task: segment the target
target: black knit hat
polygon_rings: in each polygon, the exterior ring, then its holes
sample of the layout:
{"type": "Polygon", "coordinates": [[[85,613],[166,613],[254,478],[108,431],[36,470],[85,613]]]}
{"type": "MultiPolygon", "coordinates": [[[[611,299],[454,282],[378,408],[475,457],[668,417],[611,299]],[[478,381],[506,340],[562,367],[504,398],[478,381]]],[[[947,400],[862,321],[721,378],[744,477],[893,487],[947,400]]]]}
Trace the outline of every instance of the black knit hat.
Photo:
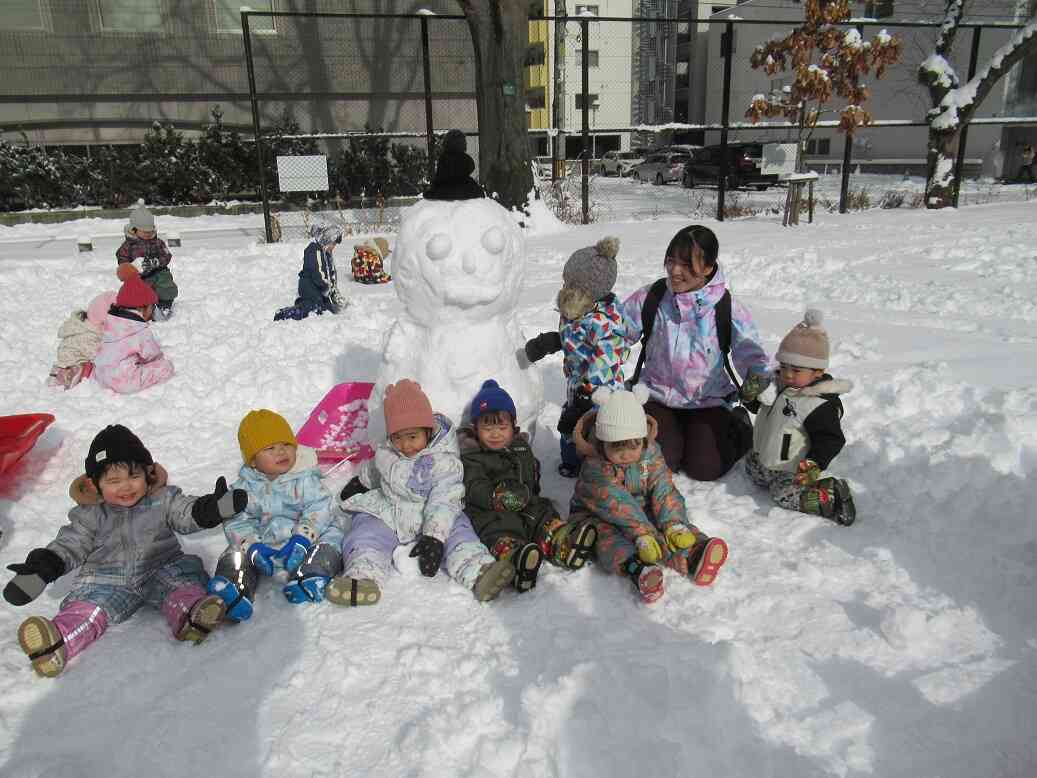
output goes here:
{"type": "Polygon", "coordinates": [[[104,471],[110,464],[118,463],[137,464],[146,467],[154,464],[151,454],[136,435],[122,425],[110,425],[97,434],[91,444],[85,463],[86,474],[96,485],[104,471]]]}

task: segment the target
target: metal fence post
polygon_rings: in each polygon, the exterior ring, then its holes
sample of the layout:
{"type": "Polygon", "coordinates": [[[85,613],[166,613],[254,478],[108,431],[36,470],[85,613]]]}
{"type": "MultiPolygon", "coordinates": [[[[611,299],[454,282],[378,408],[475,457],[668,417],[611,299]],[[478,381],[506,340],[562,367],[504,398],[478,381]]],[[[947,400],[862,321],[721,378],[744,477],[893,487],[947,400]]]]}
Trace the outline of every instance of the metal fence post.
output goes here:
{"type": "Polygon", "coordinates": [[[581,71],[583,100],[582,115],[581,187],[582,207],[582,224],[589,224],[589,185],[588,176],[590,163],[588,158],[589,148],[589,23],[585,17],[580,20],[582,41],[582,54],[581,71]]]}
{"type": "Polygon", "coordinates": [[[730,99],[730,89],[734,35],[733,23],[729,20],[725,25],[721,47],[721,53],[724,58],[721,128],[721,158],[718,185],[717,212],[717,221],[724,221],[725,196],[728,172],[728,134],[730,99]]]}
{"type": "MultiPolygon", "coordinates": [[[[969,126],[967,122],[962,128],[959,135],[959,144],[955,164],[955,183],[952,201],[953,207],[957,208],[959,203],[959,197],[969,126]]],[[[979,51],[980,37],[983,27],[975,27],[973,32],[967,82],[975,76],[979,51]]]]}
{"type": "Polygon", "coordinates": [[[242,9],[241,14],[242,30],[248,77],[249,93],[252,115],[258,165],[259,185],[263,206],[265,237],[268,244],[273,242],[269,197],[266,188],[263,155],[263,147],[255,82],[254,68],[249,28],[248,11],[242,9]]]}
{"type": "Polygon", "coordinates": [[[428,15],[422,15],[420,19],[422,48],[422,59],[424,83],[424,91],[428,157],[428,177],[431,184],[435,173],[435,142],[433,116],[431,75],[430,74],[430,53],[428,23],[428,15]]]}
{"type": "Polygon", "coordinates": [[[852,138],[849,134],[845,134],[844,140],[843,163],[842,161],[839,212],[845,214],[847,209],[849,178],[849,170],[852,159],[852,138]]]}

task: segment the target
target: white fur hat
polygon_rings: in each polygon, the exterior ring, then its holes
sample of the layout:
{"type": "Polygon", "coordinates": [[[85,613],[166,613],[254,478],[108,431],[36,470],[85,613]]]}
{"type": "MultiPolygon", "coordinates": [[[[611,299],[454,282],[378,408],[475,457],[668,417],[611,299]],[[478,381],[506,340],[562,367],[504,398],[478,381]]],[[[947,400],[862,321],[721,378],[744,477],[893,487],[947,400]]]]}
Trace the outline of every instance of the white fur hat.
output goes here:
{"type": "Polygon", "coordinates": [[[631,392],[624,389],[614,391],[604,387],[597,389],[592,396],[594,403],[599,406],[595,424],[595,435],[599,441],[614,442],[626,440],[644,438],[648,436],[648,428],[646,416],[643,406],[649,395],[647,388],[638,383],[631,392]]]}

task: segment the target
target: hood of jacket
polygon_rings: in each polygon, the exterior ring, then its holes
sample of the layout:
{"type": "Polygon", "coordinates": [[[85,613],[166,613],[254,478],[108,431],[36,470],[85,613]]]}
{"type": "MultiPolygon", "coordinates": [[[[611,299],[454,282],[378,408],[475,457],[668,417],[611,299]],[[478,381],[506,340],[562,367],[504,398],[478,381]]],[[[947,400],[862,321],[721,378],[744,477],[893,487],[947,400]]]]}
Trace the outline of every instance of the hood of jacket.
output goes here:
{"type": "Polygon", "coordinates": [[[86,317],[86,312],[81,310],[75,310],[60,326],[58,332],[58,337],[65,338],[88,334],[97,336],[100,332],[93,327],[86,317]]]}
{"type": "Polygon", "coordinates": [[[148,323],[138,318],[128,318],[124,316],[109,313],[105,319],[102,336],[103,343],[111,343],[120,341],[136,335],[148,327],[148,323]]]}
{"type": "Polygon", "coordinates": [[[854,386],[849,379],[835,379],[826,373],[811,384],[803,388],[783,387],[780,391],[785,393],[804,397],[848,394],[854,386]]]}
{"type": "Polygon", "coordinates": [[[274,483],[282,485],[310,476],[312,470],[317,470],[317,475],[320,476],[317,455],[315,449],[300,445],[296,449],[296,462],[290,470],[274,479],[270,479],[264,474],[248,464],[243,464],[239,470],[239,478],[247,484],[248,488],[258,490],[267,484],[274,483]]]}
{"type": "MultiPolygon", "coordinates": [[[[601,456],[598,450],[598,440],[595,434],[595,424],[598,411],[593,409],[584,414],[577,423],[572,434],[573,443],[577,450],[583,457],[600,458],[601,456]]],[[[658,433],[658,422],[650,415],[646,414],[648,446],[644,447],[646,452],[655,441],[658,433]]]]}
{"type": "MultiPolygon", "coordinates": [[[[93,481],[88,478],[86,474],[80,474],[71,484],[69,490],[69,496],[79,505],[85,506],[96,505],[101,502],[101,496],[93,481]]],[[[149,486],[148,494],[154,496],[168,484],[168,472],[157,462],[153,464],[154,482],[149,486]]]]}
{"type": "Polygon", "coordinates": [[[674,294],[669,278],[666,283],[667,290],[680,315],[681,320],[701,318],[705,312],[715,307],[717,303],[728,289],[725,275],[720,263],[716,263],[714,274],[701,289],[674,294]]]}

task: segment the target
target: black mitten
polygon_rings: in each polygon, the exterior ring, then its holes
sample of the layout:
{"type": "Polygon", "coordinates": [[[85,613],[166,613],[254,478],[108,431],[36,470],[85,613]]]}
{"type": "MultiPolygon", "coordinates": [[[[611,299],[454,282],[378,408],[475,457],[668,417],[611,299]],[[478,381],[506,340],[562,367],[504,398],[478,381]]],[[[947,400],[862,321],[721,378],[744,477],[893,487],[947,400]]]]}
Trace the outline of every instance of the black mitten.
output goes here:
{"type": "Polygon", "coordinates": [[[569,401],[564,405],[556,428],[558,432],[567,435],[571,435],[580,418],[588,411],[594,407],[594,403],[588,396],[581,394],[577,394],[574,399],[569,401]]]}
{"type": "Polygon", "coordinates": [[[344,502],[354,495],[367,493],[370,490],[363,484],[358,476],[354,476],[343,488],[340,493],[340,500],[344,502]]]}
{"type": "Polygon", "coordinates": [[[441,566],[445,550],[443,542],[431,536],[421,535],[411,552],[409,557],[418,557],[419,569],[424,576],[434,577],[441,566]]]}
{"type": "Polygon", "coordinates": [[[17,574],[4,588],[3,595],[6,601],[15,606],[22,606],[36,599],[42,592],[46,586],[65,573],[65,565],[60,556],[45,547],[31,550],[25,562],[9,565],[8,569],[17,574]]]}
{"type": "Polygon", "coordinates": [[[192,516],[197,524],[203,528],[211,528],[217,526],[223,521],[232,517],[245,510],[248,502],[248,493],[240,489],[229,490],[225,478],[221,476],[216,482],[213,493],[209,495],[198,497],[192,507],[192,516]]]}
{"type": "Polygon", "coordinates": [[[524,349],[527,358],[532,364],[545,357],[558,351],[562,348],[560,334],[557,332],[545,332],[526,342],[524,349]]]}

